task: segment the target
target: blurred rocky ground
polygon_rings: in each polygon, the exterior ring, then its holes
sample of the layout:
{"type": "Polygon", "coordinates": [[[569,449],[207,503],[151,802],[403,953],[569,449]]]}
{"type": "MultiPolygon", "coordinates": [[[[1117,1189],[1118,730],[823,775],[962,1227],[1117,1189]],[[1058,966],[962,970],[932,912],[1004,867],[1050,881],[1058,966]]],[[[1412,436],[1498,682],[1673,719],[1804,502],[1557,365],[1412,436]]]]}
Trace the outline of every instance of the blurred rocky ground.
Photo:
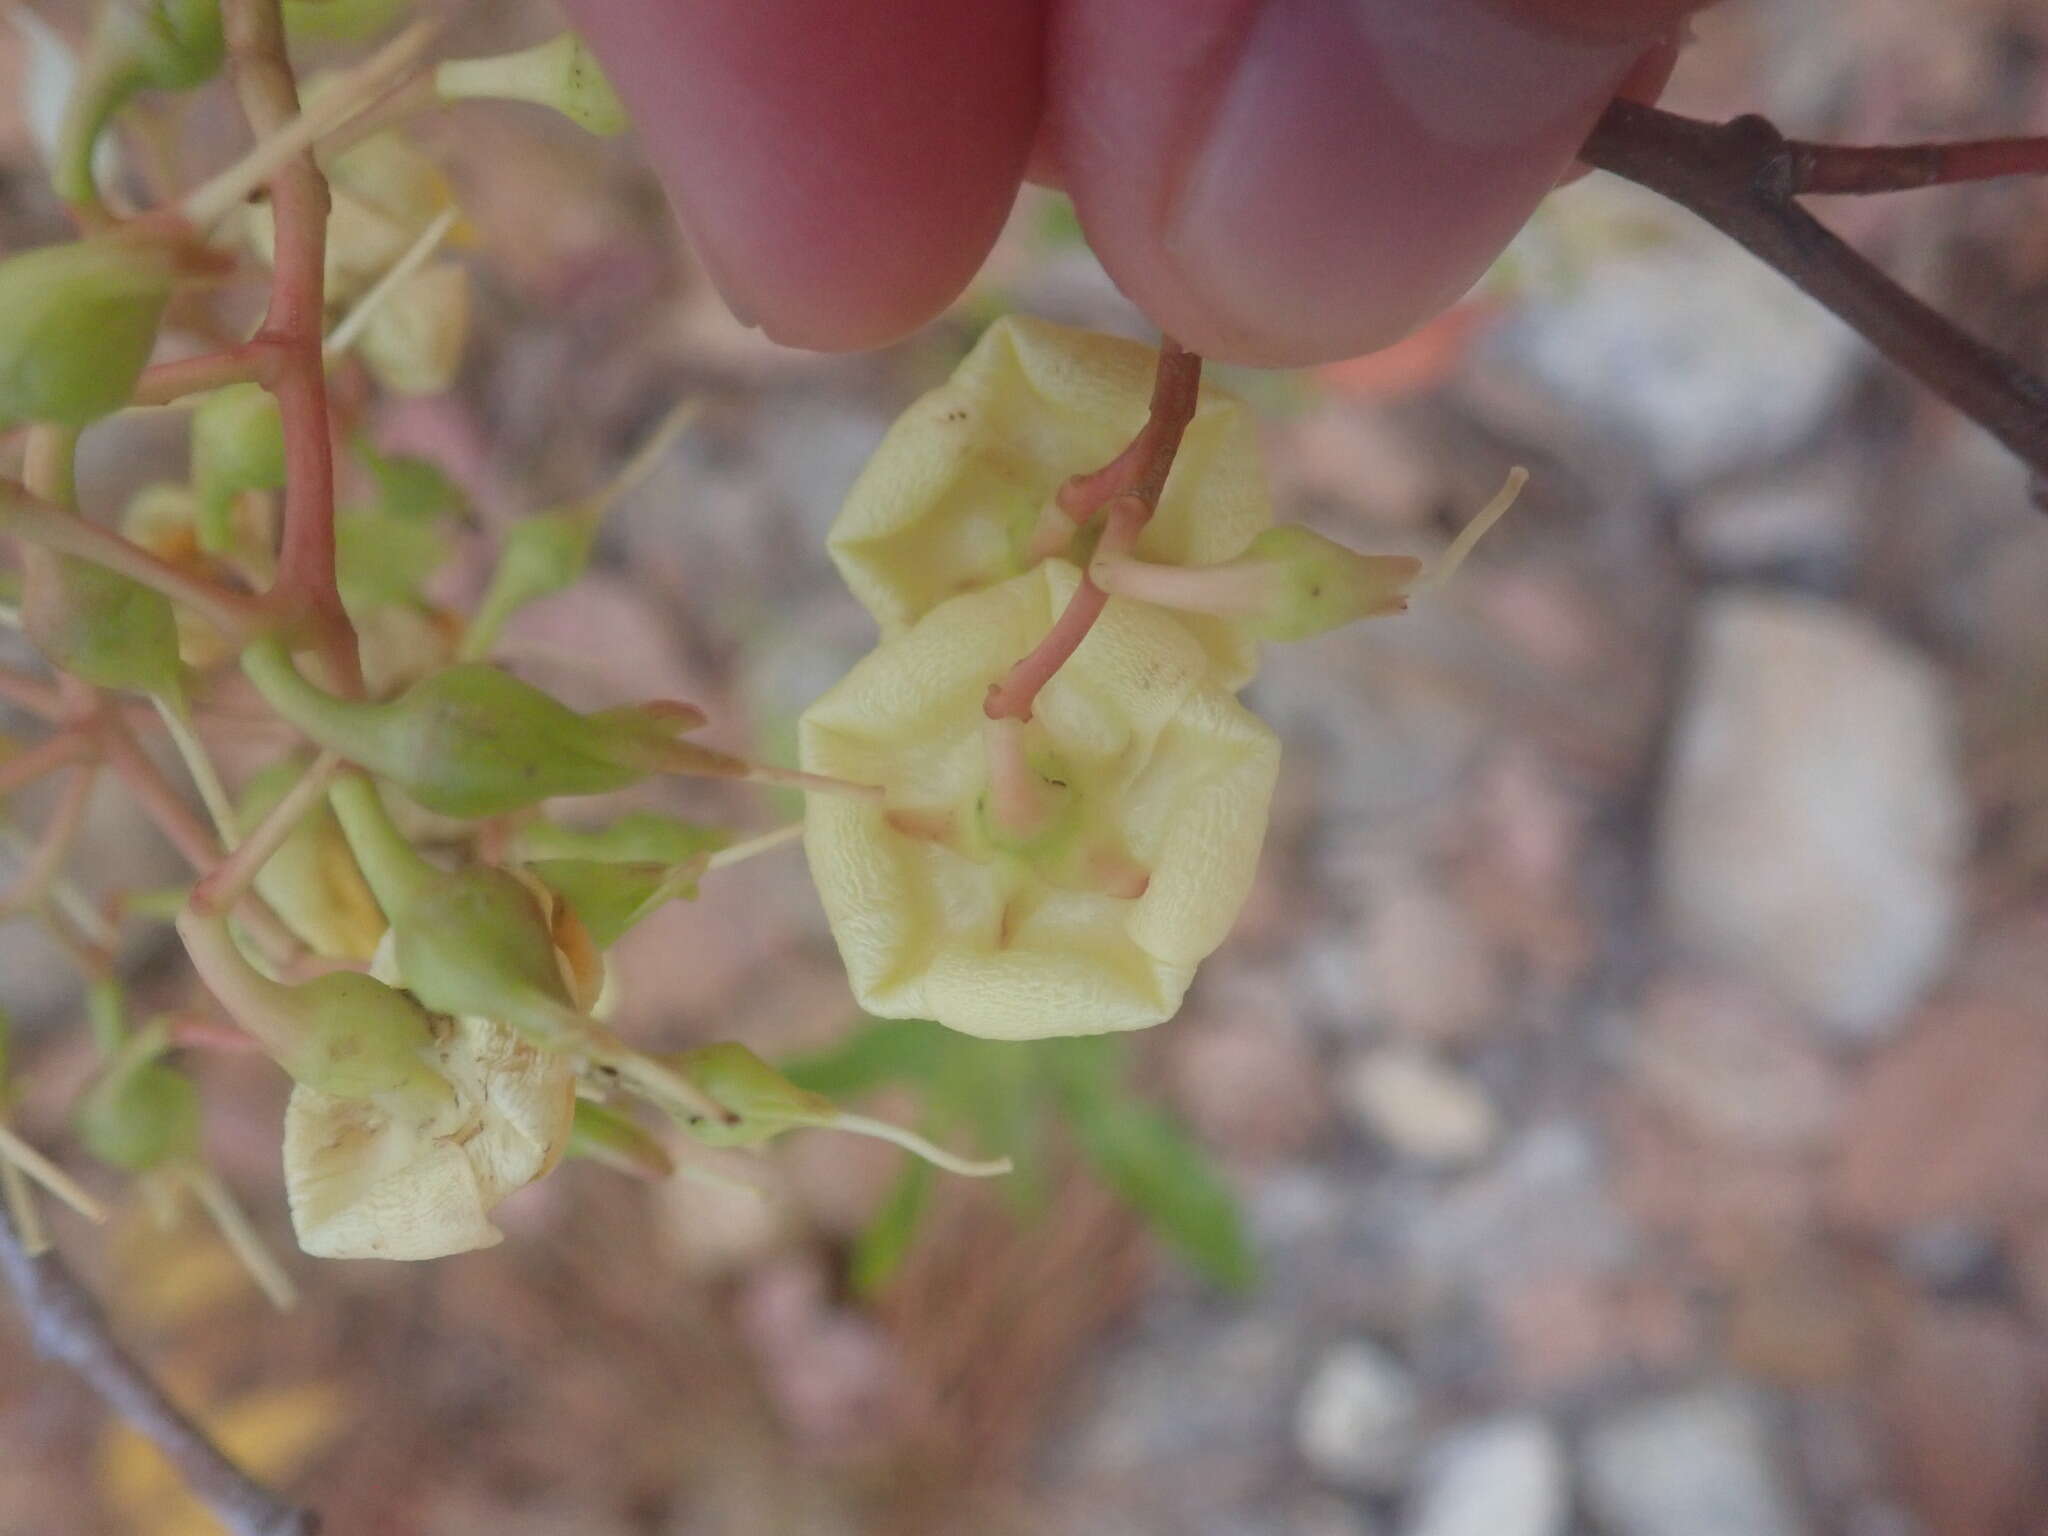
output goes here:
{"type": "MultiPolygon", "coordinates": [[[[1475,304],[1394,359],[1236,382],[1262,408],[1282,513],[1385,551],[1436,549],[1518,461],[1532,489],[1453,587],[1407,616],[1274,653],[1249,697],[1287,744],[1271,839],[1241,931],[1205,969],[1183,1016],[1148,1039],[1147,1079],[1206,1140],[1241,1196],[1264,1273],[1252,1294],[1225,1297],[1157,1255],[1122,1207],[1072,1179],[1030,1220],[983,1192],[948,1189],[899,1277],[873,1302],[852,1298],[843,1260],[896,1174],[893,1153],[817,1142],[734,1167],[759,1193],[699,1180],[649,1192],[576,1166],[508,1206],[504,1247],[427,1267],[296,1263],[306,1303],[273,1318],[208,1246],[125,1221],[111,1238],[61,1228],[155,1360],[345,1532],[441,1536],[943,1532],[1214,1536],[2006,1536],[2048,1529],[2048,946],[2048,532],[2016,465],[1740,251],[1650,198],[1594,176],[1555,197],[1475,304]]],[[[793,718],[871,639],[821,546],[842,491],[890,419],[1005,308],[1138,331],[1049,195],[1028,196],[988,273],[954,318],[887,354],[829,360],[781,351],[724,317],[631,155],[526,115],[463,112],[430,127],[477,227],[478,333],[458,392],[386,411],[379,436],[446,463],[491,524],[595,484],[679,396],[701,396],[705,414],[606,530],[599,574],[523,619],[512,653],[572,695],[699,699],[724,742],[786,751],[793,718]]],[[[1735,0],[1703,17],[1669,104],[1708,116],[1760,108],[1809,138],[1890,139],[2048,130],[2048,9],[2031,0],[1735,0]]],[[[768,1051],[831,1041],[854,1013],[797,855],[752,863],[641,931],[627,957],[628,1028],[653,1041],[736,1035],[768,1051]]],[[[2040,187],[2004,183],[1824,207],[1824,216],[1926,296],[2039,366],[2048,266],[2040,187]]],[[[187,1531],[156,1470],[59,1372],[31,1365],[15,1325],[0,1326],[0,1532],[187,1531]]],[[[214,1152],[280,1240],[274,1075],[231,1064],[211,1074],[214,1152]]],[[[0,929],[0,995],[36,1028],[30,1078],[54,1098],[85,1060],[59,972],[0,929]]],[[[56,233],[24,133],[0,108],[0,247],[56,233]]],[[[114,804],[92,840],[97,879],[164,878],[114,804]]],[[[168,451],[162,434],[109,428],[88,484],[129,483],[168,451]]],[[[765,827],[778,807],[669,787],[657,800],[765,827]]],[[[490,19],[507,38],[547,26],[524,5],[490,19]]]]}

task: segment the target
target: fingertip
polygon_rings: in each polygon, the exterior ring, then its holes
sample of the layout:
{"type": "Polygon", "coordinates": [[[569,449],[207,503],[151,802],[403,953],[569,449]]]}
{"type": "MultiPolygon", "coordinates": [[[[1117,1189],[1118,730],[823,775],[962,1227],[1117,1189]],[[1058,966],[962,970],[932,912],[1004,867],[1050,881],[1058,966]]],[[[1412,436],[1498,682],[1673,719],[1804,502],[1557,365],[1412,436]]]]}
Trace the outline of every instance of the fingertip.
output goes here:
{"type": "Polygon", "coordinates": [[[1646,49],[1642,39],[1615,41],[1533,24],[1484,0],[1200,0],[1168,16],[1147,0],[1071,0],[1055,14],[1052,105],[1064,176],[1090,238],[1115,281],[1163,328],[1210,356],[1272,367],[1327,362],[1387,345],[1465,293],[1561,174],[1593,119],[1646,49]]]}
{"type": "Polygon", "coordinates": [[[1043,29],[1038,0],[863,0],[783,0],[772,7],[750,0],[571,0],[571,8],[619,91],[687,234],[735,314],[785,344],[832,352],[893,342],[937,314],[966,286],[999,233],[1018,186],[1040,115],[1043,29]]]}

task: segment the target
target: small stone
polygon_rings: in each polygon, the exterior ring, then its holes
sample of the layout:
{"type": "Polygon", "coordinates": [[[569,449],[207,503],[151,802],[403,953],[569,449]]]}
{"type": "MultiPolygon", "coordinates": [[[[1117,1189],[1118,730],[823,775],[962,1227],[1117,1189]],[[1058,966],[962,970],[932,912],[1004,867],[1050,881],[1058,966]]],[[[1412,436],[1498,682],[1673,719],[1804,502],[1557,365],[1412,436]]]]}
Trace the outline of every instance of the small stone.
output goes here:
{"type": "Polygon", "coordinates": [[[2014,1529],[2023,1512],[2038,1512],[2043,1491],[2035,1463],[2043,1409],[2038,1342],[2013,1317],[1987,1306],[1930,1307],[1907,1323],[1888,1373],[1883,1395],[1895,1439],[1894,1473],[1927,1530],[1945,1536],[1994,1536],[2014,1529]]]}
{"type": "Polygon", "coordinates": [[[1343,1099],[1362,1124],[1400,1157],[1434,1168],[1464,1168],[1480,1162],[1495,1146],[1501,1131],[1497,1111],[1481,1089],[1467,1077],[1425,1052],[1402,1045],[1370,1051],[1349,1068],[1340,1087],[1343,1099]]]}
{"type": "Polygon", "coordinates": [[[1545,1420],[1534,1416],[1509,1416],[1463,1426],[1444,1437],[1428,1455],[1410,1514],[1402,1528],[1405,1536],[1557,1536],[1565,1530],[1568,1513],[1568,1467],[1558,1434],[1545,1420]]]}
{"type": "Polygon", "coordinates": [[[2048,1111],[2048,1014],[1971,1001],[1928,1009],[1905,1037],[1888,1047],[1873,1061],[1849,1103],[1829,1184],[1829,1205],[1835,1216],[1868,1230],[1900,1235],[1916,1227],[1988,1222],[2014,1199],[2018,1180],[2029,1170],[2048,1111]]]}
{"type": "Polygon", "coordinates": [[[1318,1476],[1341,1486],[1380,1491],[1398,1486],[1414,1455],[1418,1407],[1416,1389],[1408,1371],[1380,1346],[1360,1338],[1337,1345],[1320,1361],[1298,1403],[1295,1418],[1295,1440],[1301,1457],[1318,1476]]]}
{"type": "Polygon", "coordinates": [[[1558,195],[1516,245],[1539,268],[1543,243],[1562,244],[1559,227],[1568,220],[1577,250],[1599,249],[1598,277],[1533,296],[1500,332],[1501,350],[1563,403],[1637,437],[1665,483],[1684,487],[1772,459],[1806,438],[1834,407],[1858,362],[1853,333],[1726,239],[1683,223],[1638,189],[1604,185],[1598,177],[1558,195]],[[1672,293],[1686,294],[1684,305],[1666,302],[1672,293]]]}
{"type": "Polygon", "coordinates": [[[1504,1006],[1504,990],[1498,957],[1457,903],[1428,885],[1411,882],[1395,891],[1370,919],[1365,950],[1365,990],[1396,1031],[1426,1043],[1468,1038],[1492,1022],[1504,1006]]]}
{"type": "Polygon", "coordinates": [[[1793,1151],[1813,1148],[1828,1138],[1841,1111],[1843,1092],[1831,1062],[1802,1033],[1783,1008],[1751,988],[1715,980],[1679,979],[1654,985],[1644,1002],[1642,1023],[1629,1048],[1632,1074],[1647,1093],[1700,1137],[1740,1147],[1793,1151]]]}
{"type": "Polygon", "coordinates": [[[1660,825],[1659,868],[1665,917],[1674,937],[1703,954],[1725,961],[1854,1041],[1880,1036],[1923,993],[1944,966],[1959,916],[1961,867],[1969,835],[1968,805],[1958,774],[1954,727],[1944,682],[1925,661],[1846,608],[1803,598],[1734,593],[1708,600],[1701,614],[1693,674],[1672,743],[1660,825]]]}
{"type": "Polygon", "coordinates": [[[1252,1162],[1269,1163],[1299,1157],[1313,1142],[1330,1113],[1326,1078],[1303,1028],[1286,1012],[1284,996],[1269,995],[1237,1007],[1231,999],[1220,1009],[1205,1008],[1173,1037],[1169,1059],[1175,1098],[1205,1142],[1252,1162]]]}
{"type": "Polygon", "coordinates": [[[1807,1529],[1773,1460],[1774,1433],[1754,1396],[1734,1388],[1710,1388],[1621,1408],[1596,1423],[1584,1446],[1584,1477],[1590,1510],[1612,1536],[1796,1536],[1807,1529]]]}
{"type": "Polygon", "coordinates": [[[1752,573],[1792,566],[1834,568],[1852,553],[1867,493],[1859,467],[1842,460],[1825,460],[1787,475],[1725,488],[1696,499],[1683,511],[1682,534],[1688,546],[1707,565],[1719,573],[1752,573]]]}

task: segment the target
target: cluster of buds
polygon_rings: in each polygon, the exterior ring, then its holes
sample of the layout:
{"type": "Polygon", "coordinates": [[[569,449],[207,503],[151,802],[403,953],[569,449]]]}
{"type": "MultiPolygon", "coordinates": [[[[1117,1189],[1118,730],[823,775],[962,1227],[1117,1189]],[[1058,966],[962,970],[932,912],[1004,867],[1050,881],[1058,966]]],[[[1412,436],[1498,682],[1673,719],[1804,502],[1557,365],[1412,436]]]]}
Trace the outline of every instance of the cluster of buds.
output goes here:
{"type": "MultiPolygon", "coordinates": [[[[601,795],[670,773],[747,780],[880,805],[872,782],[761,764],[688,740],[705,715],[676,700],[577,712],[493,659],[501,633],[522,606],[575,583],[589,561],[603,515],[688,422],[678,411],[609,488],[513,526],[476,612],[465,619],[427,594],[464,536],[462,498],[430,465],[379,454],[327,398],[328,374],[356,365],[398,394],[445,389],[457,369],[467,312],[466,269],[438,252],[464,229],[452,186],[395,122],[440,101],[511,100],[550,106],[595,133],[623,127],[618,101],[577,39],[424,69],[431,26],[406,28],[364,61],[250,114],[260,140],[247,157],[163,208],[128,217],[105,203],[94,170],[104,130],[137,91],[193,88],[220,68],[224,43],[217,0],[106,0],[57,156],[80,239],[0,260],[0,434],[22,429],[19,479],[0,479],[0,532],[19,545],[22,581],[3,604],[60,679],[0,673],[0,697],[48,723],[48,739],[0,749],[0,798],[48,772],[70,777],[1,909],[42,920],[94,979],[100,1066],[73,1115],[84,1147],[155,1193],[195,1192],[274,1298],[291,1288],[201,1158],[201,1096],[179,1053],[200,1047],[261,1051],[292,1080],[281,1151],[294,1233],[308,1254],[424,1259],[496,1243],[496,1206],[573,1155],[656,1177],[673,1167],[667,1137],[746,1147],[804,1128],[878,1136],[964,1174],[998,1173],[802,1091],[737,1042],[664,1055],[633,1047],[614,1030],[607,949],[662,906],[693,898],[713,871],[794,839],[795,826],[746,841],[649,811],[594,827],[553,820],[550,801],[601,795]],[[70,883],[64,865],[97,775],[112,771],[198,871],[183,896],[119,914],[173,923],[203,990],[189,1008],[130,1027],[112,975],[118,928],[70,883]],[[125,408],[185,406],[190,476],[142,490],[109,529],[81,508],[73,471],[79,432],[125,408]],[[231,226],[273,277],[263,328],[215,353],[154,360],[165,317],[195,314],[237,268],[216,235],[231,226]],[[275,744],[255,771],[220,773],[207,734],[234,715],[275,744]],[[147,696],[208,817],[202,822],[136,737],[152,720],[122,695],[147,696]],[[310,149],[330,199],[287,195],[310,149]]],[[[23,1234],[38,1233],[29,1181],[96,1215],[92,1198],[0,1121],[0,1195],[23,1234]]],[[[379,28],[394,17],[384,0],[287,1],[285,28],[379,28]]],[[[278,41],[268,76],[290,80],[278,41]]]]}
{"type": "Polygon", "coordinates": [[[949,382],[916,402],[894,426],[851,492],[829,542],[842,576],[881,626],[882,644],[804,714],[801,743],[806,768],[887,786],[884,804],[812,801],[806,823],[810,863],[857,997],[884,1018],[929,1017],[969,1033],[1012,1039],[1131,1030],[1176,1013],[1198,964],[1226,938],[1253,880],[1278,763],[1278,740],[1235,696],[1256,672],[1261,641],[1302,639],[1357,619],[1399,612],[1424,582],[1443,579],[1512,497],[1516,480],[1429,573],[1412,557],[1360,555],[1302,527],[1275,526],[1251,418],[1175,348],[1156,354],[1130,342],[1014,317],[992,325],[949,382]]]}

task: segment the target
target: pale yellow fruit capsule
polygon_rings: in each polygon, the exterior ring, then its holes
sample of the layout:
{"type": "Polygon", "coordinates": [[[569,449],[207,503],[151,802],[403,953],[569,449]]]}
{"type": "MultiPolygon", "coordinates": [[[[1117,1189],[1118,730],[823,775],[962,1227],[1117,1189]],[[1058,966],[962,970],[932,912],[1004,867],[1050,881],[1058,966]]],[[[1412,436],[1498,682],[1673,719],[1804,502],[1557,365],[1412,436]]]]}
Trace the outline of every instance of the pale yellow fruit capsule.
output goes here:
{"type": "Polygon", "coordinates": [[[1227,937],[1254,875],[1280,756],[1276,736],[1215,681],[1209,654],[1171,613],[1113,598],[1085,640],[1039,695],[1032,720],[1018,728],[1028,811],[1006,824],[993,813],[991,740],[1010,727],[990,727],[983,709],[987,689],[1048,630],[1080,580],[1073,565],[1055,558],[989,590],[948,601],[864,660],[801,717],[800,744],[805,767],[887,786],[887,804],[810,802],[804,837],[811,868],[857,1000],[881,1017],[929,1017],[973,1035],[1017,1039],[1134,1029],[1164,1021],[1177,1010],[1197,965],[1227,937]]]}
{"type": "MultiPolygon", "coordinates": [[[[1063,482],[1113,459],[1146,422],[1158,355],[1151,346],[1013,315],[991,325],[948,382],[919,399],[895,423],[856,481],[829,536],[829,550],[849,588],[880,624],[885,639],[900,633],[940,603],[1011,577],[1033,563],[1036,539],[1047,532],[1068,555],[1072,526],[1053,501],[1063,482]]],[[[1273,518],[1254,420],[1240,402],[1205,383],[1158,508],[1136,544],[1137,558],[1165,565],[1212,565],[1234,558],[1273,518]]],[[[1218,683],[1234,690],[1249,680],[1257,665],[1257,642],[1225,619],[1183,614],[1179,620],[1202,641],[1218,683]]]]}
{"type": "Polygon", "coordinates": [[[295,1086],[284,1119],[283,1161],[291,1216],[301,1249],[316,1257],[409,1260],[436,1258],[494,1245],[503,1238],[489,1215],[511,1193],[551,1171],[566,1149],[574,1115],[574,1075],[566,1062],[526,1043],[511,1029],[488,1019],[441,1020],[429,1064],[455,1089],[453,1099],[431,1113],[390,1099],[343,1099],[295,1086]]]}
{"type": "MultiPolygon", "coordinates": [[[[438,1018],[429,1064],[454,1089],[453,1099],[434,1107],[418,1099],[340,1099],[300,1086],[291,1095],[286,1114],[283,1157],[292,1220],[302,1250],[315,1257],[429,1259],[495,1245],[503,1238],[489,1215],[507,1196],[551,1171],[567,1149],[574,1119],[575,1079],[571,1062],[534,1046],[508,1026],[483,1018],[438,1018]]],[[[371,967],[374,977],[400,984],[388,939],[371,967]]]]}

